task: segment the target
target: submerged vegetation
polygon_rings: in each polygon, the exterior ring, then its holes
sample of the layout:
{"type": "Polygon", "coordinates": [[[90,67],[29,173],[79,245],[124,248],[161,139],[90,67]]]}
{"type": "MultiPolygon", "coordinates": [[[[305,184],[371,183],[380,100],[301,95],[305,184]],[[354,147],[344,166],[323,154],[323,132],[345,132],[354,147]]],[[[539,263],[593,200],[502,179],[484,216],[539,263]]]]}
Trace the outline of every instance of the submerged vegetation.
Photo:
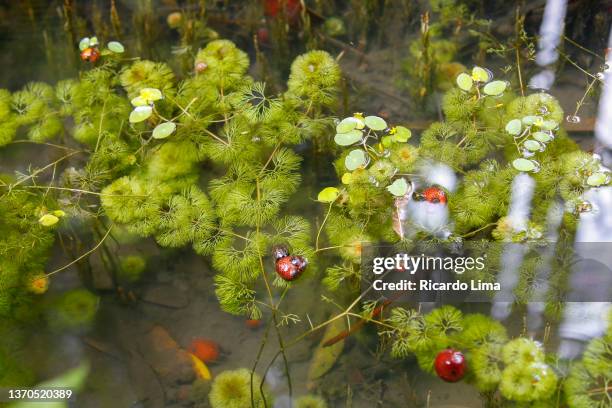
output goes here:
{"type": "MultiPolygon", "coordinates": [[[[580,149],[563,128],[565,115],[559,101],[546,92],[527,92],[522,77],[521,47],[525,45],[528,62],[534,51],[517,10],[514,42],[496,42],[488,20],[481,19],[471,1],[432,1],[420,18],[420,33],[409,40],[409,56],[398,72],[414,106],[440,107],[439,117],[420,132],[402,117],[395,124],[383,109],[364,99],[348,102],[354,85],[340,64],[348,51],[365,61],[361,47],[345,47],[343,41],[366,41],[375,26],[418,14],[405,3],[353,2],[346,15],[326,16],[324,11],[338,8],[333,2],[265,1],[237,15],[256,19],[222,20],[227,25],[245,25],[248,41],[230,41],[210,26],[216,6],[190,0],[164,18],[177,43],[170,58],[156,58],[152,2],[140,1],[133,22],[143,30],[135,41],[126,40],[125,25],[113,0],[107,22],[95,12],[94,36],[79,25],[70,0],[63,5],[66,33],[79,68],[77,75],[54,82],[31,81],[18,90],[0,90],[0,147],[9,154],[25,146],[50,163],[37,167],[18,164],[0,175],[0,315],[0,338],[0,387],[40,384],[35,368],[20,363],[19,345],[26,344],[25,328],[44,325],[56,333],[84,334],[93,327],[103,298],[117,297],[126,306],[138,301],[144,275],[156,266],[145,249],[150,244],[173,261],[191,249],[208,264],[220,310],[245,319],[252,332],[265,326],[259,349],[250,354],[252,367],[221,371],[212,379],[204,357],[182,348],[169,336],[155,345],[194,370],[189,405],[207,407],[271,407],[278,396],[271,386],[278,359],[289,397],[297,408],[333,406],[325,401],[337,398],[325,382],[345,351],[347,339],[367,324],[373,329],[359,337],[358,347],[367,347],[378,363],[396,364],[383,359],[415,359],[419,369],[449,382],[464,381],[473,384],[487,407],[603,407],[610,401],[612,323],[603,337],[592,339],[577,362],[558,358],[550,341],[550,326],[559,324],[572,266],[572,248],[581,214],[599,211],[585,196],[612,183],[612,176],[599,156],[580,149]],[[542,281],[537,275],[543,263],[540,249],[549,243],[551,225],[560,225],[545,304],[546,333],[514,332],[499,319],[449,306],[431,308],[424,303],[402,304],[396,298],[370,298],[364,268],[370,248],[384,242],[403,252],[438,244],[487,257],[486,267],[458,277],[462,280],[497,281],[504,270],[504,252],[513,244],[530,244],[516,272],[514,312],[521,314],[542,281]],[[309,367],[308,388],[317,394],[294,394],[289,349],[325,330],[309,367]],[[326,320],[309,310],[298,310],[290,300],[293,289],[318,287],[320,281],[326,292],[307,295],[339,309],[326,320]],[[466,68],[459,60],[482,64],[487,53],[507,56],[516,51],[516,65],[466,68]],[[54,287],[56,279],[74,266],[80,285],[54,287]],[[516,189],[530,185],[531,197],[516,216],[516,189]],[[324,179],[325,189],[312,191],[311,178],[324,179]],[[273,357],[263,353],[274,337],[277,343],[273,357]],[[308,325],[299,335],[286,336],[300,324],[308,325]],[[339,43],[343,50],[338,53],[322,50],[339,43]],[[315,217],[304,209],[314,201],[315,217]],[[355,105],[364,112],[347,113],[355,105]],[[101,275],[109,284],[99,288],[101,275]]],[[[114,356],[106,347],[90,341],[95,349],[114,356]]],[[[213,364],[223,354],[215,342],[213,364]]],[[[592,80],[576,111],[594,86],[592,80]]],[[[81,369],[79,385],[89,369],[81,369]]]]}

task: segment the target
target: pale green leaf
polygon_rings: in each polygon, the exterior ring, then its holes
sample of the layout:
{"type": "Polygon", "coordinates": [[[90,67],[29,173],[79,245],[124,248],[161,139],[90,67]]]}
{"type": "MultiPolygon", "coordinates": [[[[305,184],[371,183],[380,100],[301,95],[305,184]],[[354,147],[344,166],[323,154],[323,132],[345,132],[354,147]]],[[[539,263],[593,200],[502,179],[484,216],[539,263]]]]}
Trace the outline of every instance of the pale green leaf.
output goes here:
{"type": "Polygon", "coordinates": [[[609,178],[607,174],[603,172],[599,172],[591,174],[586,181],[589,186],[597,187],[608,183],[609,182],[609,178]]]}
{"type": "Polygon", "coordinates": [[[365,124],[371,129],[375,131],[381,131],[386,129],[387,128],[387,124],[385,120],[377,116],[367,116],[364,120],[365,124]]]}
{"type": "Polygon", "coordinates": [[[345,161],[345,165],[348,170],[352,171],[360,167],[365,166],[367,160],[366,155],[364,151],[360,149],[357,149],[352,151],[346,156],[345,161]]]}
{"type": "Polygon", "coordinates": [[[540,141],[538,142],[546,143],[552,140],[553,139],[552,135],[546,132],[537,131],[539,132],[533,132],[532,136],[534,139],[540,141]]]}
{"type": "Polygon", "coordinates": [[[539,122],[541,122],[542,118],[539,116],[529,115],[522,118],[522,123],[529,126],[539,122]]]}
{"type": "Polygon", "coordinates": [[[158,139],[162,139],[166,138],[172,134],[176,129],[176,124],[172,122],[165,122],[156,126],[153,131],[152,136],[153,138],[158,139]]]}
{"type": "Polygon", "coordinates": [[[409,138],[410,139],[412,135],[410,129],[407,128],[403,126],[395,126],[396,132],[393,136],[393,140],[397,142],[407,142],[409,138]]]}
{"type": "Polygon", "coordinates": [[[346,133],[351,131],[357,128],[357,125],[361,122],[360,120],[353,117],[348,117],[340,121],[336,127],[336,132],[339,133],[346,133]]]}
{"type": "Polygon", "coordinates": [[[526,149],[533,152],[538,151],[540,151],[542,148],[542,144],[539,142],[538,141],[529,139],[530,140],[526,140],[523,144],[526,149]]]}
{"type": "Polygon", "coordinates": [[[109,50],[115,53],[123,53],[125,50],[124,46],[119,42],[115,41],[110,41],[107,46],[109,50]]]}
{"type": "Polygon", "coordinates": [[[491,79],[490,74],[488,71],[480,67],[477,66],[473,68],[472,73],[472,79],[477,82],[483,82],[481,83],[487,82],[491,79]]]}
{"type": "Polygon", "coordinates": [[[507,88],[507,84],[505,81],[501,81],[497,80],[498,81],[493,81],[485,85],[483,89],[483,92],[488,95],[495,96],[501,95],[506,89],[507,88]]]}
{"type": "Polygon", "coordinates": [[[469,75],[465,73],[460,73],[462,74],[459,74],[456,80],[457,84],[459,88],[465,91],[470,91],[473,85],[473,80],[470,75],[469,75]]]}
{"type": "Polygon", "coordinates": [[[82,51],[90,46],[90,41],[89,37],[84,37],[86,38],[81,39],[79,43],[79,50],[82,51]]]}
{"type": "Polygon", "coordinates": [[[515,136],[520,134],[522,129],[522,125],[521,120],[517,119],[512,119],[514,120],[509,121],[506,126],[505,129],[510,134],[515,136]]]}
{"type": "Polygon", "coordinates": [[[522,158],[518,158],[513,161],[512,164],[515,169],[525,172],[534,170],[537,166],[537,164],[533,161],[528,159],[522,158]]]}
{"type": "Polygon", "coordinates": [[[129,117],[129,122],[132,123],[138,123],[144,121],[150,117],[152,115],[153,111],[152,107],[147,105],[148,106],[139,106],[134,109],[131,113],[129,117]]]}
{"type": "Polygon", "coordinates": [[[407,193],[408,189],[408,185],[407,181],[403,178],[399,178],[394,181],[391,185],[387,186],[387,190],[392,194],[395,196],[400,197],[404,196],[407,193]]]}
{"type": "Polygon", "coordinates": [[[344,146],[348,146],[361,141],[362,137],[362,131],[360,130],[354,129],[346,133],[339,133],[335,135],[334,140],[338,145],[344,146]]]}

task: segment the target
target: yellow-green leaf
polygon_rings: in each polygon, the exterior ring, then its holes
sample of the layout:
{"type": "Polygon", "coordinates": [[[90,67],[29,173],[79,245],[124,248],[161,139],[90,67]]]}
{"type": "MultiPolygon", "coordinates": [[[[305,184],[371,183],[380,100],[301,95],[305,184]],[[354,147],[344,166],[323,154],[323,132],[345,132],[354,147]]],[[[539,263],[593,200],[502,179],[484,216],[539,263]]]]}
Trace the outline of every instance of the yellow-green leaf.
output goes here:
{"type": "Polygon", "coordinates": [[[331,202],[335,201],[339,194],[339,190],[337,188],[333,187],[327,187],[325,188],[319,192],[318,197],[317,196],[318,201],[331,203],[331,202]]]}
{"type": "Polygon", "coordinates": [[[470,91],[473,85],[473,79],[469,75],[465,73],[460,73],[462,74],[459,74],[456,80],[457,84],[459,88],[465,91],[470,91]]]}
{"type": "Polygon", "coordinates": [[[473,68],[472,73],[472,78],[474,81],[483,83],[488,82],[491,78],[491,77],[490,73],[486,70],[480,67],[477,66],[473,68]]]}
{"type": "Polygon", "coordinates": [[[41,216],[38,221],[42,226],[49,227],[55,225],[59,221],[58,217],[52,214],[46,214],[42,216],[41,216]]]}

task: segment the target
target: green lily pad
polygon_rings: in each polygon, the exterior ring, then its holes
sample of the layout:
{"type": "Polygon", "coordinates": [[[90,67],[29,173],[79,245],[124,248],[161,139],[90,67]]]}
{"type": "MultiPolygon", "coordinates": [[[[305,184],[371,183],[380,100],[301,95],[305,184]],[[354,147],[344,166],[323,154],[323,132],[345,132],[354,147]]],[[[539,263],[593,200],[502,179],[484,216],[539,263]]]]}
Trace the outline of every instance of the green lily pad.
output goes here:
{"type": "Polygon", "coordinates": [[[400,197],[404,196],[408,190],[408,184],[404,178],[399,178],[394,181],[391,185],[387,186],[387,190],[392,194],[395,196],[400,197]]]}
{"type": "Polygon", "coordinates": [[[507,84],[505,81],[501,81],[497,80],[498,81],[493,81],[485,85],[483,89],[483,92],[488,95],[495,96],[501,95],[506,89],[507,88],[507,84]]]}
{"type": "Polygon", "coordinates": [[[526,149],[533,152],[536,151],[538,151],[542,149],[542,147],[541,143],[535,140],[534,140],[528,139],[530,140],[526,140],[523,144],[526,149]]]}
{"type": "Polygon", "coordinates": [[[549,133],[538,131],[539,132],[534,132],[532,135],[533,138],[538,141],[544,143],[546,143],[552,140],[554,138],[549,133]]]}
{"type": "Polygon", "coordinates": [[[541,122],[542,118],[538,116],[530,115],[529,115],[522,118],[522,123],[526,125],[530,126],[536,123],[541,122]]]}
{"type": "Polygon", "coordinates": [[[534,161],[528,159],[522,158],[518,158],[513,161],[512,164],[515,169],[520,171],[527,172],[536,169],[537,165],[534,161]]]}
{"type": "Polygon", "coordinates": [[[125,49],[123,45],[119,42],[115,41],[112,41],[108,43],[107,46],[109,50],[115,53],[124,53],[125,49]]]}
{"type": "Polygon", "coordinates": [[[387,148],[391,146],[395,140],[394,135],[392,136],[384,136],[381,138],[381,142],[383,146],[383,147],[387,148]]]}
{"type": "Polygon", "coordinates": [[[346,156],[345,161],[345,166],[350,172],[360,167],[365,166],[367,160],[366,155],[364,151],[360,149],[357,149],[352,151],[346,156]]]}
{"type": "Polygon", "coordinates": [[[472,79],[475,81],[485,83],[483,82],[487,82],[491,79],[488,71],[480,67],[475,67],[473,68],[472,73],[472,79]]]}
{"type": "Polygon", "coordinates": [[[88,37],[84,37],[86,38],[81,39],[79,43],[79,50],[82,51],[90,46],[90,38],[88,37]]]}
{"type": "Polygon", "coordinates": [[[345,133],[349,132],[353,130],[357,127],[359,120],[353,117],[348,117],[340,121],[336,127],[336,132],[339,133],[345,133]]]}
{"type": "Polygon", "coordinates": [[[130,113],[129,120],[130,123],[138,123],[144,121],[150,117],[152,115],[153,111],[152,107],[147,105],[148,106],[139,106],[137,107],[130,113]]]}
{"type": "Polygon", "coordinates": [[[505,130],[512,135],[516,136],[520,134],[522,129],[522,125],[521,120],[517,119],[512,119],[514,120],[509,121],[505,127],[505,130]]]}
{"type": "Polygon", "coordinates": [[[473,80],[471,76],[465,73],[460,73],[462,74],[459,74],[456,80],[457,84],[459,88],[465,91],[470,91],[473,85],[473,80]]]}
{"type": "Polygon", "coordinates": [[[146,106],[150,104],[145,100],[145,99],[140,96],[137,96],[131,100],[131,104],[135,107],[142,106],[146,106]]]}
{"type": "Polygon", "coordinates": [[[318,201],[330,203],[334,201],[335,201],[339,194],[339,190],[337,188],[333,187],[327,187],[325,188],[319,192],[317,199],[318,201]]]}
{"type": "Polygon", "coordinates": [[[361,141],[363,135],[362,130],[354,129],[346,133],[339,133],[335,135],[334,140],[336,144],[343,146],[348,146],[361,141]]]}
{"type": "Polygon", "coordinates": [[[172,134],[176,129],[176,124],[172,122],[165,122],[156,126],[153,131],[152,136],[153,138],[158,139],[162,139],[166,138],[172,134]]]}
{"type": "Polygon", "coordinates": [[[163,96],[160,90],[156,88],[144,88],[139,91],[139,96],[148,102],[152,102],[160,100],[164,97],[163,96]]]}
{"type": "Polygon", "coordinates": [[[545,120],[540,123],[538,123],[538,125],[541,129],[548,130],[553,130],[557,128],[558,127],[558,123],[556,121],[552,120],[545,120]]]}
{"type": "Polygon", "coordinates": [[[377,116],[367,116],[364,120],[365,124],[371,129],[375,131],[381,131],[386,129],[387,128],[387,124],[385,120],[377,116]]]}
{"type": "Polygon", "coordinates": [[[407,142],[409,138],[410,139],[412,135],[410,129],[407,128],[403,126],[395,126],[396,132],[393,136],[393,140],[397,142],[407,142]]]}
{"type": "Polygon", "coordinates": [[[92,47],[99,45],[99,42],[96,36],[89,38],[89,46],[92,47]]]}
{"type": "Polygon", "coordinates": [[[608,183],[609,182],[609,178],[607,174],[603,172],[596,172],[598,173],[591,174],[587,179],[586,183],[590,186],[597,187],[608,183]]]}

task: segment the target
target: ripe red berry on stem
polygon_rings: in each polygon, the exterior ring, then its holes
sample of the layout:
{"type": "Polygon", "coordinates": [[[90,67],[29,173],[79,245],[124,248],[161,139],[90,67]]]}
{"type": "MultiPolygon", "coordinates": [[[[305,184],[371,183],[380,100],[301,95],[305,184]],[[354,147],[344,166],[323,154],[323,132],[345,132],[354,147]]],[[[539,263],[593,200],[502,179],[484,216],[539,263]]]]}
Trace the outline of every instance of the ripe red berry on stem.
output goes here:
{"type": "Polygon", "coordinates": [[[288,255],[277,259],[275,267],[277,273],[283,280],[290,281],[294,280],[300,276],[306,267],[308,262],[304,257],[300,256],[294,256],[288,255]]]}
{"type": "Polygon", "coordinates": [[[456,382],[462,379],[465,373],[466,367],[466,361],[464,355],[459,351],[452,349],[445,349],[438,354],[433,365],[438,376],[445,381],[450,382],[456,382]]]}
{"type": "Polygon", "coordinates": [[[446,194],[444,190],[437,186],[431,186],[413,194],[414,201],[425,201],[436,204],[436,203],[447,204],[447,198],[446,194]]]}
{"type": "Polygon", "coordinates": [[[100,56],[100,52],[94,47],[90,47],[83,49],[80,54],[81,61],[94,63],[98,60],[100,56]]]}

